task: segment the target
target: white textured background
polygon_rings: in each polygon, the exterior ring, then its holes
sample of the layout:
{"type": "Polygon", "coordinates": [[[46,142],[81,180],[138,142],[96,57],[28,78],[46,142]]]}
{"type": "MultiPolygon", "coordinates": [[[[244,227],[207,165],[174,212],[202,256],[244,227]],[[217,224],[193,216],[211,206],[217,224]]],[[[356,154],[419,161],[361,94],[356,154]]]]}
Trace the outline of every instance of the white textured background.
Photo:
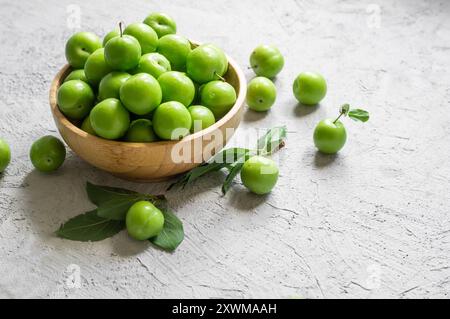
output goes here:
{"type": "MultiPolygon", "coordinates": [[[[0,134],[12,145],[13,161],[0,180],[0,297],[317,297],[338,298],[361,297],[447,297],[450,289],[450,227],[449,223],[450,129],[450,1],[397,0],[345,1],[331,0],[318,2],[285,0],[255,1],[66,1],[0,1],[0,134]],[[276,82],[279,94],[276,105],[265,117],[248,111],[232,144],[239,145],[238,140],[250,129],[286,124],[290,132],[286,148],[281,155],[281,175],[277,187],[268,197],[250,195],[238,182],[226,197],[220,197],[219,175],[200,181],[188,190],[168,193],[170,201],[185,225],[186,239],[174,254],[168,254],[129,239],[125,233],[99,243],[80,243],[58,239],[52,233],[64,220],[92,208],[84,192],[85,181],[131,188],[148,192],[161,192],[168,184],[136,184],[121,181],[91,167],[70,152],[62,169],[48,176],[35,172],[28,158],[28,151],[32,141],[45,134],[56,134],[47,99],[50,82],[64,62],[64,44],[74,30],[67,25],[69,3],[81,8],[81,29],[94,31],[101,36],[121,20],[128,22],[140,21],[151,11],[165,11],[177,20],[179,33],[202,42],[212,42],[222,47],[246,69],[250,51],[260,43],[274,43],[285,54],[286,65],[276,82]],[[345,102],[368,109],[372,117],[367,124],[357,124],[347,119],[348,143],[337,157],[317,155],[312,143],[312,129],[321,118],[335,115],[339,105],[345,102]],[[320,71],[328,80],[329,92],[319,108],[303,108],[297,105],[291,92],[291,84],[297,73],[305,70],[320,71]],[[65,284],[72,263],[81,269],[81,289],[71,288],[65,284]]],[[[246,70],[249,80],[253,74],[246,70]]]]}

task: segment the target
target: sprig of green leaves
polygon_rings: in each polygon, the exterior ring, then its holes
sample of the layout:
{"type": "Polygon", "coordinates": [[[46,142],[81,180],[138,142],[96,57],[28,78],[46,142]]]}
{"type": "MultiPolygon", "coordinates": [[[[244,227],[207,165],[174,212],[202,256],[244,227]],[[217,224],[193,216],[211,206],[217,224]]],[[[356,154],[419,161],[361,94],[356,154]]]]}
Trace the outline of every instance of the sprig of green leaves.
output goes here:
{"type": "Polygon", "coordinates": [[[347,116],[353,120],[363,122],[367,122],[369,119],[369,112],[366,111],[362,109],[356,108],[358,109],[350,109],[350,105],[348,104],[343,104],[340,108],[340,114],[334,121],[335,124],[342,116],[347,116]]]}
{"type": "Polygon", "coordinates": [[[175,250],[182,241],[184,237],[184,232],[182,222],[169,210],[165,197],[139,193],[125,189],[96,185],[88,182],[86,185],[86,191],[91,202],[97,205],[97,209],[75,217],[63,224],[56,233],[59,237],[77,241],[99,241],[113,236],[117,233],[126,228],[124,221],[128,210],[136,201],[146,200],[151,202],[161,210],[164,216],[165,220],[162,232],[155,237],[149,239],[153,244],[164,250],[171,251],[175,250]]]}
{"type": "Polygon", "coordinates": [[[256,151],[244,148],[240,148],[236,147],[223,150],[217,154],[209,161],[193,169],[185,174],[177,181],[169,186],[168,191],[174,187],[179,186],[183,188],[199,178],[209,173],[226,169],[228,173],[222,186],[222,193],[225,195],[230,188],[234,179],[240,172],[245,161],[254,155],[271,155],[284,146],[287,130],[285,126],[280,127],[275,127],[267,131],[262,137],[258,139],[256,151]]]}

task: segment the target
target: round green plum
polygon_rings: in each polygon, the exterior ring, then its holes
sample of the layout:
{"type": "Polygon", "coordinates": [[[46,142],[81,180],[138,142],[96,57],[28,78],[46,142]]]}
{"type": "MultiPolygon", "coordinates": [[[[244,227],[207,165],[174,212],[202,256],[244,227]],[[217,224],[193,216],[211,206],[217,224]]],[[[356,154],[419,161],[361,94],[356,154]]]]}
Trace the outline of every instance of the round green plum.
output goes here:
{"type": "Polygon", "coordinates": [[[171,65],[172,70],[181,71],[185,72],[186,66],[187,55],[191,52],[191,45],[188,39],[178,35],[170,34],[162,37],[159,40],[157,51],[168,59],[171,65]]]}
{"type": "Polygon", "coordinates": [[[162,231],[164,224],[164,216],[162,212],[149,201],[139,201],[132,205],[129,209],[126,215],[126,227],[129,235],[133,238],[137,240],[147,240],[158,235],[162,231]]]}
{"type": "Polygon", "coordinates": [[[71,80],[80,80],[84,82],[89,83],[85,75],[84,69],[77,69],[79,70],[74,70],[70,72],[68,76],[64,79],[64,82],[67,82],[71,80]]]}
{"type": "Polygon", "coordinates": [[[90,117],[90,115],[88,115],[83,121],[81,127],[80,127],[81,129],[89,134],[96,136],[97,135],[91,124],[90,117]]]}
{"type": "Polygon", "coordinates": [[[162,74],[166,72],[171,71],[171,66],[169,61],[162,55],[158,53],[149,53],[143,55],[140,59],[138,66],[132,71],[133,74],[142,73],[147,73],[158,79],[162,74]]]}
{"type": "Polygon", "coordinates": [[[89,83],[94,87],[97,87],[103,77],[112,71],[111,67],[106,63],[104,53],[105,48],[100,48],[90,55],[86,61],[84,71],[89,83]]]}
{"type": "Polygon", "coordinates": [[[118,99],[112,98],[104,100],[96,105],[92,110],[90,114],[90,120],[92,127],[97,135],[106,139],[117,139],[123,136],[128,130],[130,123],[130,116],[127,110],[118,99]]]}
{"type": "Polygon", "coordinates": [[[128,25],[125,29],[123,33],[127,35],[131,35],[137,39],[141,47],[141,53],[144,54],[148,53],[155,52],[158,45],[158,36],[152,28],[146,24],[142,23],[135,23],[128,25]]]}
{"type": "Polygon", "coordinates": [[[5,140],[0,138],[0,174],[6,169],[10,162],[11,158],[11,152],[10,148],[8,144],[5,140]]]}
{"type": "Polygon", "coordinates": [[[87,83],[80,80],[71,80],[62,84],[58,90],[57,95],[57,101],[59,108],[63,114],[72,119],[81,119],[85,117],[89,113],[93,106],[95,102],[95,96],[93,91],[87,83]]]}
{"type": "Polygon", "coordinates": [[[195,96],[195,88],[194,84],[190,78],[184,73],[176,71],[170,71],[162,74],[158,79],[159,84],[161,88],[162,94],[162,101],[165,102],[171,101],[175,101],[179,102],[183,104],[187,107],[191,104],[195,96]]]}
{"type": "Polygon", "coordinates": [[[163,13],[152,13],[145,18],[144,23],[148,25],[154,29],[158,36],[160,38],[166,35],[171,34],[175,34],[177,29],[175,21],[168,15],[163,13]]]}
{"type": "Polygon", "coordinates": [[[31,147],[29,156],[34,167],[38,170],[42,172],[51,172],[57,170],[63,163],[65,159],[66,155],[66,150],[64,144],[57,138],[53,136],[48,135],[40,138],[33,143],[31,147]]]}
{"type": "Polygon", "coordinates": [[[193,105],[188,108],[188,110],[190,113],[192,119],[192,123],[191,130],[192,133],[200,131],[207,128],[215,123],[215,119],[214,115],[211,110],[204,106],[200,105],[193,105]]]}
{"type": "Polygon", "coordinates": [[[107,33],[103,40],[103,47],[105,47],[106,43],[111,39],[115,37],[121,36],[120,35],[120,30],[117,28],[107,33]]]}
{"type": "Polygon", "coordinates": [[[273,189],[277,182],[279,173],[278,167],[274,161],[265,157],[261,156],[253,156],[246,161],[243,166],[240,174],[243,184],[252,192],[259,195],[267,194],[273,189]]]}
{"type": "Polygon", "coordinates": [[[114,71],[108,74],[100,81],[98,95],[98,100],[101,101],[108,98],[113,98],[120,99],[120,89],[123,84],[130,78],[130,74],[123,72],[114,71]]]}
{"type": "Polygon", "coordinates": [[[126,133],[125,140],[131,142],[140,142],[145,143],[159,140],[154,131],[152,123],[149,119],[138,119],[131,122],[130,127],[126,133]]]}
{"type": "Polygon", "coordinates": [[[334,154],[341,150],[345,144],[347,136],[345,128],[342,122],[338,121],[337,120],[335,124],[333,119],[326,119],[319,122],[314,131],[313,137],[315,146],[317,147],[320,152],[327,154],[334,154]]]}
{"type": "Polygon", "coordinates": [[[315,105],[319,103],[325,96],[327,92],[327,85],[325,80],[322,75],[312,72],[303,72],[298,75],[293,84],[293,92],[297,100],[301,103],[305,105],[315,105]]]}
{"type": "Polygon", "coordinates": [[[187,57],[186,65],[187,73],[192,79],[200,84],[220,79],[226,72],[228,68],[228,61],[226,56],[221,49],[211,44],[204,44],[206,45],[201,45],[191,51],[187,57]]]}
{"type": "Polygon", "coordinates": [[[91,32],[78,32],[70,37],[66,44],[65,51],[65,55],[68,62],[73,68],[78,69],[83,69],[87,59],[93,52],[102,47],[102,44],[98,36],[91,32]]]}
{"type": "Polygon", "coordinates": [[[277,94],[275,85],[270,79],[263,77],[256,77],[249,82],[247,90],[247,97],[246,97],[249,108],[255,111],[266,111],[270,109],[275,102],[277,94]]]}
{"type": "Polygon", "coordinates": [[[250,64],[252,68],[256,75],[271,78],[275,77],[282,69],[284,65],[284,60],[283,56],[279,50],[275,46],[269,45],[261,45],[255,48],[250,57],[250,64]]]}
{"type": "Polygon", "coordinates": [[[229,83],[221,81],[211,81],[204,85],[200,90],[201,102],[200,104],[205,106],[209,108],[213,113],[216,119],[223,117],[232,107],[236,101],[236,93],[233,87],[229,83]]]}
{"type": "Polygon", "coordinates": [[[130,77],[120,88],[120,99],[127,109],[131,112],[138,115],[143,115],[151,112],[161,103],[162,97],[162,93],[161,88],[157,80],[152,76],[146,73],[140,73],[130,77]]]}
{"type": "Polygon", "coordinates": [[[107,42],[104,49],[104,53],[106,62],[113,70],[122,71],[127,71],[132,69],[138,65],[141,55],[141,47],[138,40],[134,37],[129,35],[122,35],[111,39],[107,42]]]}
{"type": "Polygon", "coordinates": [[[153,128],[155,132],[161,139],[170,140],[177,140],[189,134],[192,124],[192,120],[189,112],[185,106],[179,102],[173,101],[164,103],[157,107],[153,115],[153,128]]]}

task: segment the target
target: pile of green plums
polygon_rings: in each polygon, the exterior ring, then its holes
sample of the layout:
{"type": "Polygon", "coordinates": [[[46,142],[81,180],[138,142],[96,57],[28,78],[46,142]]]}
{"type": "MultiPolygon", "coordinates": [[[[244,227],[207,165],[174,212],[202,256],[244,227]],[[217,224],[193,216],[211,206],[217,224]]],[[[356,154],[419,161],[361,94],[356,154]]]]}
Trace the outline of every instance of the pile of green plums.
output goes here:
{"type": "Polygon", "coordinates": [[[77,32],[67,42],[65,52],[67,60],[72,69],[57,92],[57,101],[60,111],[75,123],[80,123],[80,128],[90,134],[110,140],[123,140],[131,142],[151,142],[159,140],[177,140],[189,134],[209,127],[226,114],[236,102],[236,91],[223,77],[228,69],[228,61],[224,51],[212,44],[204,44],[194,48],[188,39],[176,34],[176,25],[173,19],[166,14],[152,13],[141,23],[134,23],[124,27],[121,22],[118,28],[108,33],[101,42],[98,36],[90,32],[77,32]]]}

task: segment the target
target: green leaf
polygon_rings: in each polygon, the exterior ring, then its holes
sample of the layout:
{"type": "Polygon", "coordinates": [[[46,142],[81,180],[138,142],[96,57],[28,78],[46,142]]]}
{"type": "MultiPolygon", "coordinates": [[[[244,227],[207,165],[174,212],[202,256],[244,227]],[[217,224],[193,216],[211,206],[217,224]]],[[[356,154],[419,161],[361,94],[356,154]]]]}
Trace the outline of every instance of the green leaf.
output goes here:
{"type": "Polygon", "coordinates": [[[88,181],[86,185],[86,189],[88,196],[89,200],[93,203],[98,206],[105,202],[109,201],[113,199],[122,198],[127,198],[132,197],[129,195],[135,196],[140,194],[136,192],[124,189],[105,186],[95,185],[89,182],[88,181]]]}
{"type": "Polygon", "coordinates": [[[250,152],[250,150],[243,148],[230,148],[220,152],[213,157],[210,161],[200,166],[193,169],[184,175],[177,181],[169,186],[168,189],[169,190],[175,186],[180,186],[185,187],[189,183],[194,181],[200,177],[207,174],[211,172],[218,171],[224,168],[229,168],[238,161],[243,162],[247,159],[250,152]]]}
{"type": "Polygon", "coordinates": [[[350,107],[350,105],[348,104],[343,104],[340,109],[340,113],[344,115],[347,115],[349,111],[350,107]]]}
{"type": "Polygon", "coordinates": [[[63,238],[76,241],[99,241],[113,236],[125,228],[125,223],[121,221],[114,221],[97,216],[97,210],[94,210],[75,217],[69,220],[56,231],[56,236],[63,238]]]}
{"type": "Polygon", "coordinates": [[[156,246],[166,251],[173,251],[180,245],[184,238],[184,232],[183,225],[176,215],[171,212],[168,208],[164,208],[158,207],[162,212],[164,216],[164,224],[163,229],[160,234],[148,240],[156,246]]]}
{"type": "Polygon", "coordinates": [[[234,179],[240,172],[242,169],[243,164],[244,166],[244,162],[239,162],[241,163],[236,163],[230,170],[222,186],[222,193],[225,195],[228,191],[229,190],[234,179]]]}
{"type": "Polygon", "coordinates": [[[133,197],[125,198],[115,198],[103,203],[98,207],[97,212],[98,216],[109,219],[114,220],[125,220],[126,214],[131,206],[137,202],[141,200],[145,200],[145,198],[138,195],[137,196],[133,195],[133,197]]]}
{"type": "Polygon", "coordinates": [[[257,145],[259,155],[260,154],[268,155],[272,154],[282,147],[285,137],[286,139],[287,130],[285,126],[280,127],[275,127],[267,131],[266,134],[259,139],[257,145]]]}
{"type": "Polygon", "coordinates": [[[348,112],[348,116],[352,119],[356,121],[367,122],[369,119],[369,114],[367,111],[360,109],[353,109],[348,112]]]}

